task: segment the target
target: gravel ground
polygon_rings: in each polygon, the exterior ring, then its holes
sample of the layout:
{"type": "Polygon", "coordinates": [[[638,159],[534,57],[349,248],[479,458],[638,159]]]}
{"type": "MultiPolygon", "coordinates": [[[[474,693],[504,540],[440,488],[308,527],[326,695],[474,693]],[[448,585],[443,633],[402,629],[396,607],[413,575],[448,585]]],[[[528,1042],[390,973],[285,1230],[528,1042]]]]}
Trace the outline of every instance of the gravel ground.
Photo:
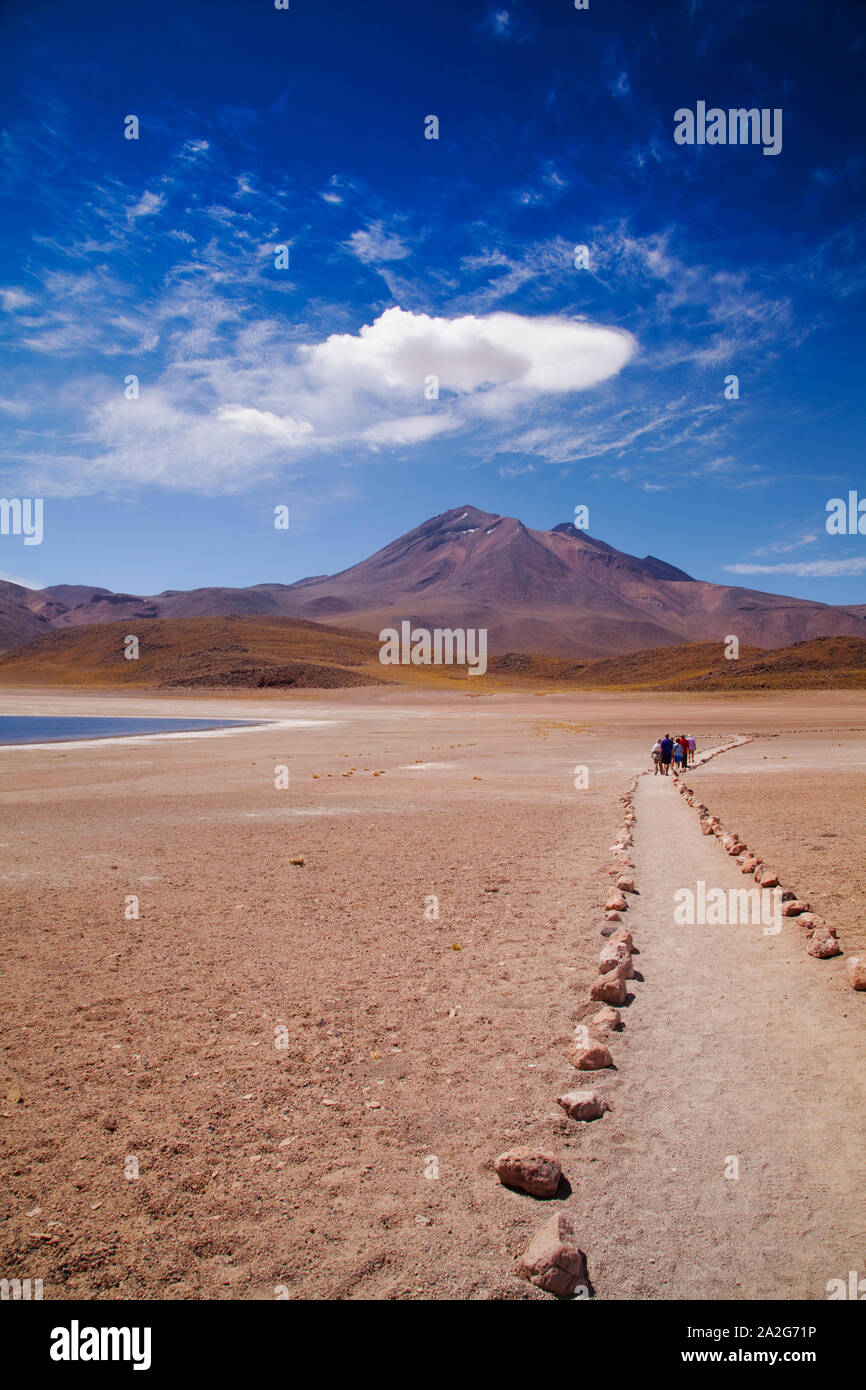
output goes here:
{"type": "MultiPolygon", "coordinates": [[[[363,691],[288,699],[158,698],[42,692],[6,694],[7,713],[177,714],[310,720],[314,723],[211,736],[2,751],[2,1048],[2,1276],[43,1278],[46,1298],[547,1298],[513,1275],[513,1261],[552,1206],[500,1187],[491,1166],[496,1154],[517,1142],[554,1148],[574,1190],[561,1196],[579,1224],[600,1297],[633,1296],[637,1286],[604,1253],[631,1236],[612,1222],[598,1230],[581,1174],[616,1160],[618,1132],[640,1137],[637,1111],[597,1123],[592,1141],[554,1103],[576,1078],[564,1057],[574,1023],[586,1015],[621,793],[663,727],[690,725],[702,748],[736,733],[822,727],[825,746],[866,722],[866,698],[819,694],[737,701],[662,696],[522,695],[473,698],[363,691]],[[576,768],[588,768],[588,787],[575,788],[576,768]]],[[[724,821],[723,786],[732,787],[746,838],[765,800],[751,771],[738,788],[721,765],[782,749],[776,737],[716,760],[695,774],[695,786],[724,821]]],[[[849,735],[843,814],[862,817],[863,732],[849,735]]],[[[841,797],[839,773],[824,766],[808,773],[809,796],[841,797]]],[[[690,1231],[657,1213],[656,1242],[674,1255],[690,1231]]],[[[703,1296],[685,1280],[677,1287],[649,1281],[638,1297],[703,1296]]],[[[840,828],[839,809],[808,828],[809,844],[840,828]]],[[[827,839],[830,873],[840,842],[827,839]]],[[[781,781],[801,773],[773,763],[781,781]]],[[[833,921],[829,898],[816,905],[833,921]]]]}

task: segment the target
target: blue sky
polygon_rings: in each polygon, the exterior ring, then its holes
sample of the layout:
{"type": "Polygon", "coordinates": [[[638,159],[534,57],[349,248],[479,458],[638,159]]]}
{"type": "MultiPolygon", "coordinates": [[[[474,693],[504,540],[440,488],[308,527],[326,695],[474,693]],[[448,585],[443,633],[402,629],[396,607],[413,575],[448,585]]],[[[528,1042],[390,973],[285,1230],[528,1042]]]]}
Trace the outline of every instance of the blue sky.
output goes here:
{"type": "Polygon", "coordinates": [[[292,0],[287,12],[261,0],[124,5],[7,2],[0,9],[0,307],[0,461],[3,495],[45,498],[44,542],[0,536],[0,572],[24,584],[84,582],[140,592],[204,585],[286,581],[345,568],[433,514],[467,502],[548,528],[589,506],[591,533],[627,551],[656,554],[702,578],[840,603],[866,601],[866,537],[826,534],[827,499],[866,488],[863,454],[865,8],[858,4],[591,2],[584,12],[566,0],[439,0],[432,6],[382,0],[292,0]],[[767,157],[760,146],[676,144],[673,113],[697,105],[782,109],[783,149],[767,157]],[[291,508],[290,531],[273,529],[276,505],[291,508]],[[124,139],[126,116],[139,118],[139,140],[124,139]],[[728,375],[739,377],[739,400],[724,399],[728,375]],[[438,116],[439,139],[424,139],[427,116],[438,116]],[[124,396],[128,376],[139,377],[139,399],[124,396]],[[439,377],[439,399],[424,396],[428,376],[439,377]],[[587,246],[589,267],[575,267],[575,247],[587,246]],[[288,246],[288,268],[274,265],[278,245],[288,246]]]}

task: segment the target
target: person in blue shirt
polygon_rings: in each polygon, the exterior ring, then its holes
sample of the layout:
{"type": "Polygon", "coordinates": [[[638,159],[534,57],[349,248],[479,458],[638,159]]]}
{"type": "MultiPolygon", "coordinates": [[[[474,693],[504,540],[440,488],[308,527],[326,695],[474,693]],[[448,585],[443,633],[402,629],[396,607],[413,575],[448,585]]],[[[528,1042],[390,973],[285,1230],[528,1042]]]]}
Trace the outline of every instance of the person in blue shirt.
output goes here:
{"type": "Polygon", "coordinates": [[[661,750],[660,757],[663,775],[669,775],[673,749],[673,742],[669,734],[666,734],[660,741],[661,750]]]}

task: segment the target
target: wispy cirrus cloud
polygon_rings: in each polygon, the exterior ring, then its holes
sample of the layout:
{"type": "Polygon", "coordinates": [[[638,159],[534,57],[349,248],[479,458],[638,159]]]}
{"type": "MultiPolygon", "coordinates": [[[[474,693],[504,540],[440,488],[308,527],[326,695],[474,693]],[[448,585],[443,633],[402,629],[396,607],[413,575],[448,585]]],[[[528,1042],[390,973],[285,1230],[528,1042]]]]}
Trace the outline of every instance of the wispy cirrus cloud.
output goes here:
{"type": "MultiPolygon", "coordinates": [[[[235,492],[286,469],[298,472],[312,456],[332,467],[331,455],[346,451],[417,448],[444,434],[463,431],[469,441],[510,438],[515,413],[524,421],[544,411],[546,401],[589,392],[624,369],[636,351],[635,339],[621,330],[555,316],[531,318],[506,313],[449,318],[390,308],[356,332],[331,334],[315,342],[284,332],[278,318],[253,322],[218,295],[208,299],[200,290],[189,297],[174,289],[139,328],[162,329],[164,364],[154,376],[143,375],[138,399],[126,399],[119,374],[115,384],[89,380],[75,434],[82,451],[74,470],[66,459],[56,481],[66,493],[151,485],[171,489],[235,492]],[[428,401],[424,386],[435,379],[438,394],[428,401]]],[[[50,457],[32,445],[21,466],[44,483],[51,478],[50,457]]],[[[87,286],[77,283],[74,293],[84,296],[87,286]]]]}
{"type": "MultiPolygon", "coordinates": [[[[230,492],[315,460],[323,475],[334,458],[421,449],[451,435],[473,461],[504,461],[500,476],[588,461],[650,492],[689,477],[735,488],[759,488],[769,475],[736,447],[750,421],[747,402],[725,411],[718,380],[709,398],[699,373],[766,363],[811,333],[784,284],[791,269],[712,264],[673,222],[639,233],[626,216],[592,224],[573,211],[581,184],[561,150],[539,158],[516,195],[512,177],[502,184],[499,207],[453,215],[465,191],[457,186],[444,213],[392,203],[350,172],[321,177],[303,194],[268,182],[255,168],[242,136],[253,116],[222,110],[196,133],[167,143],[163,166],[139,182],[94,167],[85,195],[67,202],[56,236],[38,230],[41,257],[3,291],[4,330],[25,352],[63,364],[66,438],[27,426],[27,398],[45,403],[35,376],[6,391],[6,413],[20,429],[8,454],[66,490],[145,485],[230,492]],[[121,384],[128,370],[141,376],[141,398],[126,402],[121,384]],[[274,273],[275,243],[290,245],[292,270],[274,273]],[[574,265],[577,243],[589,246],[589,270],[574,265]],[[529,238],[519,231],[538,215],[545,234],[529,238]],[[241,137],[241,155],[226,153],[225,132],[241,137]],[[441,398],[427,401],[423,383],[438,377],[441,398]]],[[[605,82],[622,110],[635,92],[619,50],[604,61],[605,82]]],[[[492,10],[504,38],[514,38],[522,21],[517,6],[492,10]]],[[[819,247],[791,282],[807,285],[831,257],[819,247]]],[[[26,150],[15,144],[18,175],[25,173],[26,150]]]]}
{"type": "Polygon", "coordinates": [[[354,256],[365,264],[373,264],[404,259],[412,254],[412,250],[398,234],[386,232],[382,223],[380,222],[355,231],[348,239],[348,246],[354,256]]]}
{"type": "Polygon", "coordinates": [[[747,562],[723,565],[723,569],[731,573],[744,575],[761,574],[786,574],[806,578],[834,578],[844,576],[854,576],[866,573],[866,557],[849,557],[836,560],[822,560],[795,562],[786,562],[770,565],[764,565],[747,562]]]}
{"type": "Polygon", "coordinates": [[[778,541],[754,550],[754,556],[762,556],[789,553],[815,543],[820,539],[816,532],[808,532],[787,541],[778,541]]]}

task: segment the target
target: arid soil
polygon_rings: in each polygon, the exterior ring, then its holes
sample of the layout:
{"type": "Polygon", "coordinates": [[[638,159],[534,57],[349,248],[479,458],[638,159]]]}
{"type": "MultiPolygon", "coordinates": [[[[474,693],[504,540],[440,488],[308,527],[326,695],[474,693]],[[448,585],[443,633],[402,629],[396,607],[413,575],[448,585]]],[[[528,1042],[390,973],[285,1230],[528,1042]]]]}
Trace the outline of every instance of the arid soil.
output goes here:
{"type": "MultiPolygon", "coordinates": [[[[602,1122],[588,1125],[574,1184],[589,1217],[595,1287],[604,1297],[770,1300],[825,1300],[829,1282],[866,1267],[866,995],[853,992],[844,981],[844,959],[818,960],[805,953],[806,933],[794,918],[754,923],[751,917],[719,925],[676,921],[674,895],[676,889],[741,891],[748,882],[715,838],[701,835],[696,812],[677,795],[672,777],[642,777],[636,794],[635,877],[639,892],[626,916],[636,947],[633,998],[623,1013],[626,1028],[610,1042],[616,1070],[592,1073],[613,1109],[602,1122]]],[[[700,795],[705,789],[700,767],[690,780],[700,795]]]]}
{"type": "MultiPolygon", "coordinates": [[[[586,1081],[565,1060],[574,1024],[587,1017],[620,795],[660,731],[691,726],[702,749],[754,731],[764,737],[695,771],[693,783],[713,810],[759,847],[852,943],[864,897],[849,870],[863,860],[866,699],[858,693],[767,696],[744,700],[653,695],[465,696],[370,690],[258,699],[6,693],[4,712],[264,717],[298,722],[248,732],[2,750],[2,1053],[2,1276],[43,1278],[45,1298],[549,1298],[514,1275],[514,1261],[542,1220],[562,1205],[576,1220],[597,1297],[824,1297],[823,1280],[854,1267],[851,1240],[864,1231],[862,1162],[848,1140],[863,1123],[865,997],[841,984],[841,963],[776,952],[749,959],[744,936],[706,958],[684,938],[669,949],[664,922],[637,898],[628,916],[649,935],[610,1090],[612,1113],[588,1126],[567,1120],[555,1096],[586,1081]],[[491,1167],[496,1154],[518,1142],[553,1149],[569,1182],[547,1203],[502,1188],[491,1167]],[[747,1159],[761,1142],[761,1194],[719,1178],[719,1147],[747,1159]],[[785,1256],[739,1278],[735,1241],[781,1240],[785,1256]],[[751,1057],[729,1050],[745,1015],[773,1038],[751,1057]],[[760,1111],[776,1080],[789,1077],[790,1125],[760,1111]],[[708,1124],[705,1106],[714,1094],[727,1115],[750,1114],[745,1130],[708,1124]],[[842,1133],[846,1155],[822,1189],[814,1171],[842,1133]],[[814,884],[799,841],[827,847],[825,879],[814,884]],[[815,769],[798,770],[781,759],[804,742],[824,751],[815,769]],[[772,798],[798,814],[788,851],[772,798]],[[810,1220],[797,1199],[802,1160],[809,1168],[810,1220]],[[735,1188],[752,1203],[731,1220],[735,1188]],[[716,1250],[715,1275],[695,1252],[716,1250]],[[693,1021],[700,1044],[685,1065],[693,1021]]],[[[652,863],[678,887],[704,853],[730,863],[673,791],[642,781],[636,835],[637,883],[652,863]]]]}
{"type": "Polygon", "coordinates": [[[838,729],[830,736],[818,730],[804,730],[767,740],[761,740],[714,760],[696,776],[694,784],[701,798],[728,828],[737,831],[762,854],[786,885],[808,898],[814,910],[837,928],[848,953],[866,952],[866,797],[864,793],[864,728],[838,729]]]}

